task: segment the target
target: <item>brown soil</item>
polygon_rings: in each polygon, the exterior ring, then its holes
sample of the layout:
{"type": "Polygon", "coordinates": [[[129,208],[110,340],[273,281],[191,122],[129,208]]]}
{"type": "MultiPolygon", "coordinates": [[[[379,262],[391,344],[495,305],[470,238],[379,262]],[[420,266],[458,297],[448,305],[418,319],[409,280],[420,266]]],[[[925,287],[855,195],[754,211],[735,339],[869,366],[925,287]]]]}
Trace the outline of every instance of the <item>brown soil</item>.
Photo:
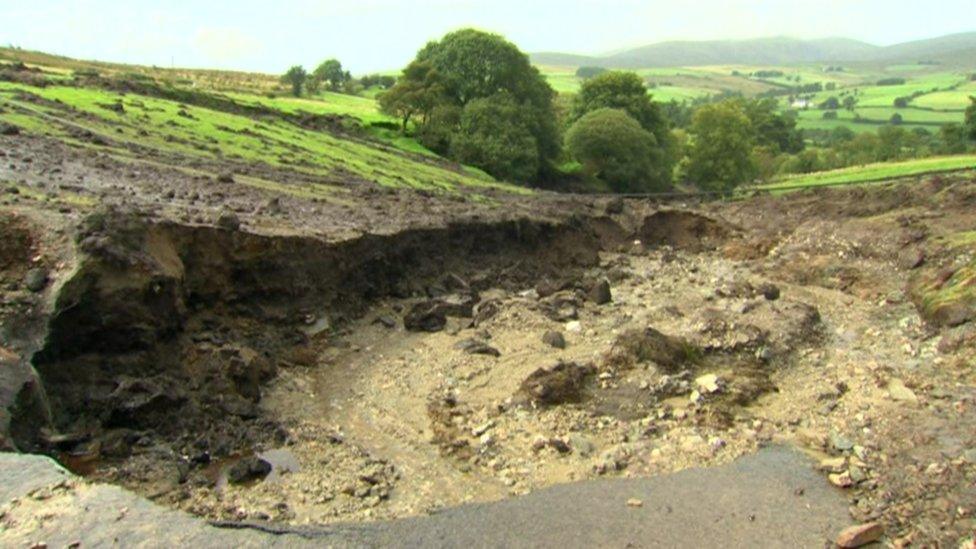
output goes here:
{"type": "MultiPolygon", "coordinates": [[[[608,208],[607,200],[545,194],[517,198],[499,194],[493,203],[349,184],[343,202],[321,202],[187,174],[181,167],[138,166],[34,138],[0,138],[5,157],[0,176],[13,189],[2,196],[3,371],[23,374],[0,379],[2,446],[53,453],[77,471],[131,488],[157,501],[215,519],[318,523],[410,516],[465,502],[497,500],[550,485],[601,476],[649,475],[728,462],[771,441],[788,441],[825,460],[824,472],[850,496],[852,522],[881,520],[890,543],[957,544],[976,529],[976,428],[973,323],[945,327],[920,316],[907,291],[914,276],[931,275],[958,261],[943,237],[976,227],[973,176],[698,205],[661,207],[634,199],[608,208]],[[45,271],[43,288],[26,288],[28,270],[45,271]],[[551,346],[550,331],[562,333],[566,348],[551,346]],[[612,301],[604,300],[602,281],[609,281],[612,301]],[[263,481],[263,459],[273,472],[263,481]]],[[[289,181],[293,174],[268,172],[274,181],[289,181]]],[[[213,175],[227,166],[202,167],[213,175]]]]}

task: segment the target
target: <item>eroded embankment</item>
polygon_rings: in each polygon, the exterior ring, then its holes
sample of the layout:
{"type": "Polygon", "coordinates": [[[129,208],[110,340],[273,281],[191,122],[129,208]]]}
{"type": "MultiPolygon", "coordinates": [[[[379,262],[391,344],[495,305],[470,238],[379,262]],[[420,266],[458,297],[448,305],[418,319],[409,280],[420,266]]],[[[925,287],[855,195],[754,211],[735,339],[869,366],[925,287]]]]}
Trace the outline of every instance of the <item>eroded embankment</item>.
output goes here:
{"type": "Polygon", "coordinates": [[[544,277],[559,279],[597,262],[601,239],[591,222],[573,218],[557,223],[530,220],[463,224],[407,231],[387,236],[371,235],[335,244],[313,237],[271,237],[212,227],[149,222],[134,216],[102,214],[90,216],[77,238],[82,257],[74,273],[60,288],[41,348],[34,354],[33,364],[42,381],[43,391],[32,390],[37,405],[22,406],[12,419],[11,433],[19,449],[71,453],[94,445],[101,455],[124,457],[133,443],[150,444],[146,433],[217,454],[233,452],[256,438],[274,436],[274,422],[262,420],[257,405],[263,384],[273,377],[279,364],[308,362],[303,346],[312,332],[341,329],[344,322],[361,314],[371,302],[382,297],[423,295],[448,301],[463,293],[469,301],[481,289],[522,283],[544,277]]]}

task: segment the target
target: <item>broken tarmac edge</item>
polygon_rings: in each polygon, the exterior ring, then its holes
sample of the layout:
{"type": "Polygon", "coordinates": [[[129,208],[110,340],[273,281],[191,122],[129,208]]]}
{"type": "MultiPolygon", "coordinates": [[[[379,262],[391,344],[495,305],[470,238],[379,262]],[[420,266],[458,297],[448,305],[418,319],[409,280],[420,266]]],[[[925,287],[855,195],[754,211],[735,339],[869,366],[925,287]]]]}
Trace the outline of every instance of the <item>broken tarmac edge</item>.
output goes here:
{"type": "Polygon", "coordinates": [[[688,470],[658,477],[602,479],[558,485],[502,501],[449,508],[432,515],[381,522],[307,527],[272,524],[214,524],[183,512],[167,509],[120,487],[91,483],[75,476],[46,456],[0,453],[0,545],[94,546],[109,545],[164,547],[191,544],[198,547],[387,546],[464,547],[616,546],[657,547],[708,546],[739,547],[822,547],[832,545],[838,533],[851,525],[846,497],[815,470],[813,461],[795,449],[777,444],[723,466],[688,470]]]}

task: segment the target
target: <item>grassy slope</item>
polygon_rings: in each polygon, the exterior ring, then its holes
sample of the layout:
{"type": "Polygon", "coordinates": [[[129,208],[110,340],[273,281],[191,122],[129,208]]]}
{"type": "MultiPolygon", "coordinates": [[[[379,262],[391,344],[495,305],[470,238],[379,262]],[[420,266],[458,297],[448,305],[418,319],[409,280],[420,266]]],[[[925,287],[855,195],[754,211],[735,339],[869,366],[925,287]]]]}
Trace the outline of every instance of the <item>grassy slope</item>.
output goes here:
{"type": "Polygon", "coordinates": [[[795,187],[810,187],[838,185],[869,182],[941,172],[969,169],[976,169],[976,155],[960,155],[917,159],[901,162],[880,163],[809,174],[791,176],[757,188],[772,191],[795,187]]]}
{"type": "Polygon", "coordinates": [[[451,191],[460,187],[482,188],[491,187],[522,193],[528,190],[497,182],[478,170],[443,162],[417,142],[395,130],[396,121],[380,112],[374,99],[324,92],[311,99],[286,96],[277,76],[229,71],[170,69],[77,60],[36,52],[0,48],[0,64],[20,62],[43,70],[49,87],[36,87],[20,83],[0,82],[0,102],[6,106],[0,114],[0,120],[19,126],[27,132],[53,136],[80,147],[103,149],[118,157],[136,160],[140,154],[132,152],[143,147],[165,155],[262,163],[313,175],[348,180],[350,176],[388,186],[451,191]],[[238,105],[262,107],[273,115],[256,117],[195,106],[187,106],[163,99],[67,85],[74,71],[92,71],[109,78],[140,76],[179,89],[202,91],[228,98],[238,105]],[[366,130],[362,137],[306,129],[295,123],[293,114],[337,115],[366,130]],[[104,137],[109,145],[96,145],[76,137],[80,129],[104,137]],[[105,107],[120,102],[125,109],[121,114],[105,107]],[[23,94],[58,103],[34,102],[23,94]]]}
{"type": "Polygon", "coordinates": [[[390,187],[453,190],[460,186],[513,188],[463,170],[453,170],[434,163],[421,162],[367,142],[339,137],[328,132],[306,130],[285,119],[266,117],[259,121],[247,116],[192,106],[183,106],[172,101],[128,93],[124,95],[100,89],[53,86],[42,88],[0,81],[0,99],[6,105],[0,119],[19,126],[28,132],[49,135],[80,146],[103,148],[114,154],[133,157],[132,148],[144,148],[184,158],[215,159],[262,163],[313,175],[342,178],[356,177],[390,187]],[[74,138],[77,129],[83,129],[104,137],[109,145],[92,145],[74,138]],[[66,125],[61,105],[66,106],[71,114],[83,113],[66,125]],[[57,103],[39,103],[28,100],[24,93],[57,103]],[[125,110],[121,114],[105,107],[120,102],[125,110]]]}

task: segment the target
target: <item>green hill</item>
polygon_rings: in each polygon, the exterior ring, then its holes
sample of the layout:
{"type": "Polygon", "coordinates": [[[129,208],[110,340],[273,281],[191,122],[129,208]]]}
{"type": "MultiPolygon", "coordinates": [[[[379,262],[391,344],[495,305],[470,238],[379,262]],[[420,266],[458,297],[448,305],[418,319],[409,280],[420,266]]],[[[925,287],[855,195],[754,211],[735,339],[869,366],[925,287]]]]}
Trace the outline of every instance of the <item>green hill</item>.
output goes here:
{"type": "MultiPolygon", "coordinates": [[[[957,63],[965,59],[968,52],[976,52],[976,32],[951,35],[882,47],[847,38],[832,38],[812,40],[778,37],[743,40],[697,41],[672,41],[658,43],[601,56],[590,56],[550,52],[533,54],[532,59],[537,65],[574,66],[589,65],[618,68],[684,67],[739,64],[746,65],[785,65],[826,62],[894,62],[943,61],[957,63]]],[[[974,58],[968,57],[971,64],[974,58]]]]}

